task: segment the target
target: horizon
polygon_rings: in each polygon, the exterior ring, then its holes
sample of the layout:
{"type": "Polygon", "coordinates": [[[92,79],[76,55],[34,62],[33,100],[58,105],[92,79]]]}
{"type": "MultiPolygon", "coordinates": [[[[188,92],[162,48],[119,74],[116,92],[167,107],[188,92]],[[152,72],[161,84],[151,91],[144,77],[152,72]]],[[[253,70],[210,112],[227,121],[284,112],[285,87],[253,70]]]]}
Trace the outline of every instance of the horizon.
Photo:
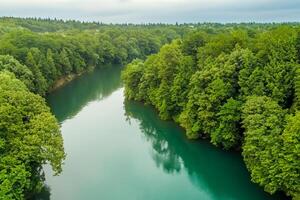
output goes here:
{"type": "Polygon", "coordinates": [[[28,17],[12,16],[0,16],[0,19],[22,19],[27,20],[25,19],[34,20],[47,20],[56,21],[71,22],[73,21],[81,23],[94,23],[108,25],[161,25],[177,25],[175,24],[182,25],[195,25],[212,24],[227,25],[231,24],[235,25],[248,24],[262,24],[260,25],[269,24],[291,24],[295,23],[296,24],[300,23],[300,19],[299,21],[239,21],[219,22],[215,21],[189,22],[137,22],[139,23],[131,22],[107,22],[92,20],[83,20],[71,18],[67,18],[47,17],[42,17],[32,16],[28,17]]]}
{"type": "Polygon", "coordinates": [[[253,22],[260,23],[269,23],[300,22],[300,3],[293,0],[245,0],[241,2],[237,0],[190,0],[188,3],[182,0],[109,0],[87,0],[84,2],[77,0],[16,0],[0,0],[1,5],[0,12],[2,16],[9,16],[25,18],[30,17],[70,20],[76,20],[86,22],[98,22],[119,24],[124,23],[144,24],[147,23],[165,23],[170,24],[181,23],[249,23],[253,22]]]}

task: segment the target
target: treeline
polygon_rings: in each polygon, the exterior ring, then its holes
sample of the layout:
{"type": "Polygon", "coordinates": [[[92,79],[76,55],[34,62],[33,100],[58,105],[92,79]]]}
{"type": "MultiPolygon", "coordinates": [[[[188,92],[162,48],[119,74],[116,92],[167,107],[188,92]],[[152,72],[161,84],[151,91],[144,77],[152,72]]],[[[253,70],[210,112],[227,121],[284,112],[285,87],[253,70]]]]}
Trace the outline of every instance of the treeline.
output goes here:
{"type": "MultiPolygon", "coordinates": [[[[109,27],[98,30],[84,30],[86,31],[74,30],[51,33],[38,33],[27,30],[20,29],[10,30],[0,36],[0,55],[9,55],[1,59],[3,63],[14,63],[12,69],[18,71],[17,78],[26,78],[26,84],[30,90],[43,96],[58,78],[73,74],[78,74],[91,68],[96,67],[100,67],[106,64],[111,63],[123,64],[128,62],[135,58],[144,58],[148,55],[157,52],[162,44],[168,43],[175,38],[180,37],[179,33],[170,28],[149,29],[124,29],[116,27],[109,27]]],[[[2,69],[4,66],[8,65],[2,65],[2,69]]]]}
{"type": "Polygon", "coordinates": [[[264,187],[266,191],[272,194],[281,190],[295,199],[300,199],[300,112],[298,112],[300,104],[300,69],[299,65],[300,53],[300,30],[298,25],[287,25],[272,28],[254,29],[241,27],[237,29],[223,29],[223,31],[213,32],[195,31],[186,35],[182,40],[178,39],[162,47],[157,54],[149,56],[145,61],[135,60],[127,66],[122,75],[125,86],[125,94],[127,98],[153,105],[158,111],[161,118],[166,120],[173,119],[186,129],[186,133],[189,138],[209,138],[212,144],[228,149],[241,149],[247,167],[251,174],[252,181],[264,187]]]}

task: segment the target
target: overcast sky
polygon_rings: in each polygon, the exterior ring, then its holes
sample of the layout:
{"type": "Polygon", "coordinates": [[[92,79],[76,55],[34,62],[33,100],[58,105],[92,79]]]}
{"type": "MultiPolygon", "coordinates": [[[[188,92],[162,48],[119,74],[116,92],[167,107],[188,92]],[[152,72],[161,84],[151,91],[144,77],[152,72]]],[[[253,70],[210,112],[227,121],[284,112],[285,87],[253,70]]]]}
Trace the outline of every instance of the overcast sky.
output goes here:
{"type": "Polygon", "coordinates": [[[109,23],[123,23],[128,22],[139,23],[156,22],[173,23],[177,22],[181,23],[186,22],[247,22],[251,21],[260,22],[273,22],[300,21],[300,0],[0,0],[0,16],[34,17],[72,19],[88,21],[99,21],[109,23]]]}

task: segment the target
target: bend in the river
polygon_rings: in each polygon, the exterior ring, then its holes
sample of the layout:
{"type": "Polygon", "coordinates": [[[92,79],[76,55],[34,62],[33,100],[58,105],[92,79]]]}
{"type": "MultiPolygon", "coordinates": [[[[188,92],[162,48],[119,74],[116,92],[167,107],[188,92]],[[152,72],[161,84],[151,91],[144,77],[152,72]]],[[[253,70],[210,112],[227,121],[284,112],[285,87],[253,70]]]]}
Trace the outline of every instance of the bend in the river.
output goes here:
{"type": "Polygon", "coordinates": [[[226,152],[214,147],[206,141],[199,141],[187,140],[182,129],[174,123],[160,120],[154,109],[137,102],[124,101],[123,90],[120,78],[121,67],[98,70],[83,75],[67,85],[50,94],[47,100],[53,112],[60,121],[65,148],[67,155],[63,169],[63,173],[57,177],[52,177],[50,170],[46,166],[46,180],[51,192],[45,191],[43,199],[60,200],[104,199],[106,200],[133,199],[162,200],[170,199],[205,200],[274,200],[279,198],[269,195],[256,185],[251,183],[249,175],[239,153],[226,152]]]}

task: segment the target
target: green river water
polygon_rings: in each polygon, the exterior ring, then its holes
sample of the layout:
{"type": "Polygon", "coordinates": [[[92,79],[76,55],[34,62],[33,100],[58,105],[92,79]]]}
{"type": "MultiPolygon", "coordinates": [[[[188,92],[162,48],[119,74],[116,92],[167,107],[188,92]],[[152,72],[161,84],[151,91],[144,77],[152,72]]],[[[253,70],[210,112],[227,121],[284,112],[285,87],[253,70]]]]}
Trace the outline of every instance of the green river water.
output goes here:
{"type": "Polygon", "coordinates": [[[207,141],[199,141],[187,140],[183,130],[174,123],[160,120],[154,109],[141,103],[124,100],[123,89],[120,79],[120,66],[109,69],[99,70],[85,74],[63,87],[53,92],[47,97],[47,101],[53,112],[59,120],[64,141],[64,147],[67,155],[61,176],[53,177],[50,168],[45,166],[46,182],[50,189],[39,197],[44,200],[48,199],[55,200],[273,200],[281,198],[269,195],[256,185],[251,183],[250,178],[239,152],[227,152],[213,146],[207,141]]]}

